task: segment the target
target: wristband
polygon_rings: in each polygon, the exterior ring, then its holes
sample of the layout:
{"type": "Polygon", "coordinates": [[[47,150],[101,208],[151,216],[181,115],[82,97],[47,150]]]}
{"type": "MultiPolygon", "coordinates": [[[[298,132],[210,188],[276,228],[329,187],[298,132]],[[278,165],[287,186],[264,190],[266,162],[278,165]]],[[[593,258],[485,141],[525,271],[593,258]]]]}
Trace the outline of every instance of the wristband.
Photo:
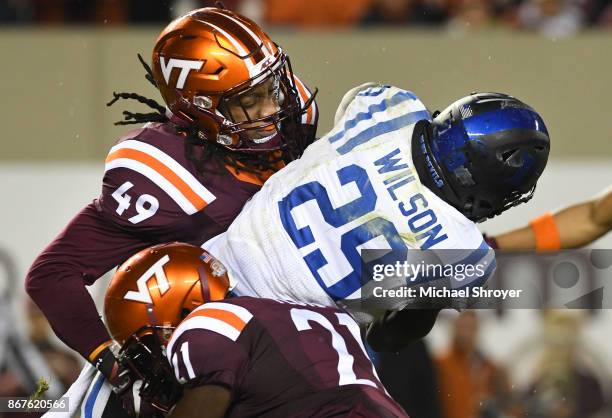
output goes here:
{"type": "Polygon", "coordinates": [[[113,340],[109,340],[101,344],[89,354],[88,358],[87,358],[89,362],[94,363],[95,361],[99,356],[103,350],[109,347],[113,344],[113,340]]]}
{"type": "Polygon", "coordinates": [[[534,233],[536,245],[536,250],[557,250],[561,249],[561,241],[559,232],[553,216],[550,212],[532,220],[529,224],[534,233]]]}
{"type": "Polygon", "coordinates": [[[119,367],[116,357],[111,350],[111,344],[108,344],[100,350],[97,349],[92,352],[92,355],[98,352],[97,356],[90,361],[98,371],[100,371],[110,383],[114,385],[118,381],[119,367]]]}

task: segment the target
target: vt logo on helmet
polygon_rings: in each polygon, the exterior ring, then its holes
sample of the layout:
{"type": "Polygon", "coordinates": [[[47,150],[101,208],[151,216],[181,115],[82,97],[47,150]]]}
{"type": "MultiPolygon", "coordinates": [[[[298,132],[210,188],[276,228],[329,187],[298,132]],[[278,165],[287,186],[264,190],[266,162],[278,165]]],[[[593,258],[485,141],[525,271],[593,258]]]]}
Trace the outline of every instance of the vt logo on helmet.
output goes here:
{"type": "Polygon", "coordinates": [[[194,11],[174,21],[166,27],[159,37],[153,51],[152,68],[155,81],[166,104],[174,114],[196,128],[201,139],[214,142],[232,150],[251,152],[272,151],[282,149],[292,158],[299,156],[307,144],[300,128],[300,116],[306,112],[312,100],[301,103],[288,56],[251,20],[226,10],[215,8],[202,8],[194,11]]]}
{"type": "Polygon", "coordinates": [[[129,374],[131,381],[141,380],[140,393],[141,398],[160,411],[167,412],[180,395],[180,387],[166,358],[166,346],[174,329],[194,309],[204,303],[224,299],[229,287],[229,281],[220,262],[198,247],[181,243],[171,243],[158,245],[145,249],[130,258],[118,268],[105,295],[104,316],[110,334],[121,347],[118,358],[121,369],[129,374]]]}
{"type": "Polygon", "coordinates": [[[422,181],[432,190],[470,219],[477,222],[493,217],[512,207],[531,199],[537,182],[547,163],[550,146],[549,134],[542,118],[533,108],[513,97],[498,93],[475,93],[456,101],[434,117],[433,122],[421,121],[414,132],[413,149],[416,166],[422,181]]]}
{"type": "Polygon", "coordinates": [[[169,84],[172,71],[175,68],[180,68],[180,72],[175,87],[178,89],[183,89],[187,76],[191,70],[200,70],[205,61],[197,61],[176,59],[174,58],[169,59],[167,63],[163,55],[160,59],[161,68],[164,79],[167,85],[169,84]]]}

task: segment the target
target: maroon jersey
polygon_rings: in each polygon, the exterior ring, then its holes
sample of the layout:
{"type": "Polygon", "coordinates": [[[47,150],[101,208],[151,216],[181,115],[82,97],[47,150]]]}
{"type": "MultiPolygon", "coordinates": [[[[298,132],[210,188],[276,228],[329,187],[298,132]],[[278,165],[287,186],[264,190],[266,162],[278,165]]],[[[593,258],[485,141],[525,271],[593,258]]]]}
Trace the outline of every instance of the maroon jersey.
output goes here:
{"type": "Polygon", "coordinates": [[[231,405],[227,417],[325,417],[334,416],[369,417],[407,417],[401,407],[390,398],[379,380],[362,344],[358,325],[345,313],[337,309],[246,297],[238,297],[219,302],[207,303],[194,310],[176,329],[168,345],[168,356],[178,380],[183,384],[191,387],[211,384],[226,386],[231,392],[231,405]]]}
{"type": "MultiPolygon", "coordinates": [[[[206,170],[198,170],[193,162],[188,159],[186,138],[176,132],[176,124],[181,122],[174,118],[168,123],[151,123],[130,132],[111,149],[107,157],[101,195],[78,214],[34,262],[27,275],[26,286],[28,293],[45,314],[58,337],[85,357],[110,338],[85,287],[138,251],[152,245],[170,241],[180,241],[198,245],[225,230],[240,211],[247,200],[260,189],[262,181],[256,176],[243,172],[238,173],[229,167],[220,167],[216,161],[205,161],[206,170]]],[[[314,141],[317,118],[316,106],[314,102],[302,118],[303,127],[314,141]]],[[[193,147],[196,155],[201,152],[198,145],[193,147]]],[[[302,88],[303,95],[309,93],[302,88]]]]}

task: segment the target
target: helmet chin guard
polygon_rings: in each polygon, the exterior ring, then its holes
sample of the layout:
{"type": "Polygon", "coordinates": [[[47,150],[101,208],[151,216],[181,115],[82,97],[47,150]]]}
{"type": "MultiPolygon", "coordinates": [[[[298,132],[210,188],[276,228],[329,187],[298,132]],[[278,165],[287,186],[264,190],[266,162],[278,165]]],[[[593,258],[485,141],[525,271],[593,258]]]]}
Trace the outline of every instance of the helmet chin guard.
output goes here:
{"type": "Polygon", "coordinates": [[[166,356],[165,346],[160,338],[160,334],[171,334],[173,327],[167,327],[145,326],[131,336],[124,344],[118,355],[118,361],[123,368],[130,371],[135,381],[140,381],[139,394],[140,398],[162,413],[167,414],[180,398],[182,393],[182,387],[175,377],[174,373],[166,356]]]}

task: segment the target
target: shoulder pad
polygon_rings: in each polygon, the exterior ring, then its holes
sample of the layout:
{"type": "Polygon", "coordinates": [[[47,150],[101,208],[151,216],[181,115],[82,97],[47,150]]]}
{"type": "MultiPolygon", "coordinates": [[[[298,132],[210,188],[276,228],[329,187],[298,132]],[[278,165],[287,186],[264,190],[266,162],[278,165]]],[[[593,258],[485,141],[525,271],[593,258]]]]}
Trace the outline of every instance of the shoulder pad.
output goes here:
{"type": "Polygon", "coordinates": [[[168,154],[156,147],[138,140],[126,140],[111,148],[105,162],[105,178],[113,169],[124,168],[145,177],[161,189],[187,214],[193,214],[200,210],[210,203],[215,200],[215,196],[203,186],[191,172],[168,154]]]}

